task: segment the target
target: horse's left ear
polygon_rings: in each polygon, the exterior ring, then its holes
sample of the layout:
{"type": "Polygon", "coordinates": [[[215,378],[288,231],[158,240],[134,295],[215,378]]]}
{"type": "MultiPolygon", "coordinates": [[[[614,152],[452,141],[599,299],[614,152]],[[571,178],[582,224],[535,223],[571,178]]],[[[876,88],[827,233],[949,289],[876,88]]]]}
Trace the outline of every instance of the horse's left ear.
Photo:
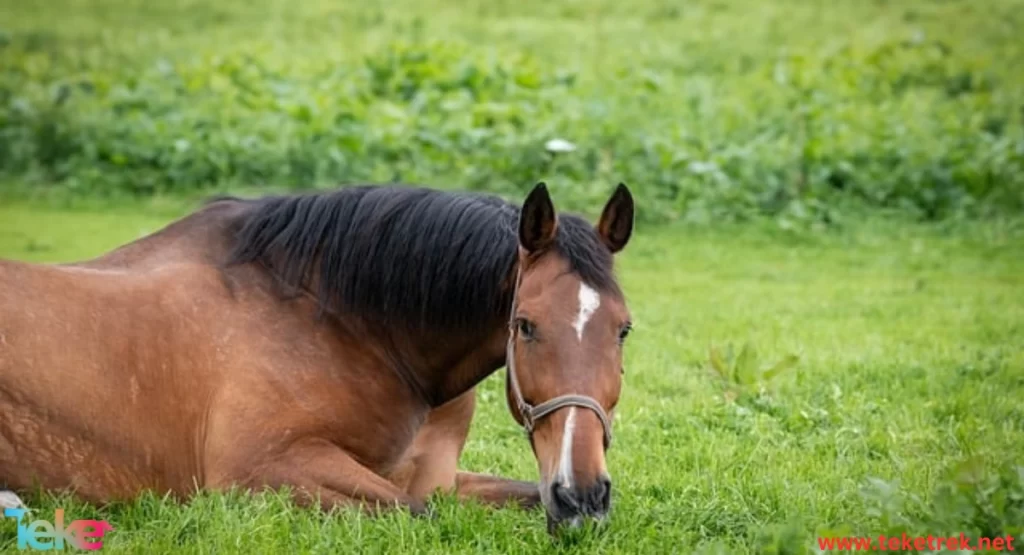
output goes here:
{"type": "Polygon", "coordinates": [[[629,190],[624,183],[620,183],[605,206],[600,219],[596,227],[597,232],[602,241],[610,250],[613,254],[622,250],[628,242],[632,233],[634,222],[634,200],[629,190]]]}

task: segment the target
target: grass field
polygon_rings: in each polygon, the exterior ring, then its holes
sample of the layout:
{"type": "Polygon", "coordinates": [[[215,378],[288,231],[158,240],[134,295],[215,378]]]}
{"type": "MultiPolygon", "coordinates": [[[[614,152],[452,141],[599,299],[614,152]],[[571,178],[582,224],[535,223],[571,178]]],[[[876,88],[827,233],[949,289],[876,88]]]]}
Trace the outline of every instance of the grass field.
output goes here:
{"type": "MultiPolygon", "coordinates": [[[[1020,226],[972,225],[953,230],[879,222],[831,234],[781,233],[773,226],[750,225],[712,230],[674,227],[641,229],[618,269],[635,315],[636,329],[627,352],[626,384],[609,463],[617,487],[611,524],[607,529],[554,542],[544,532],[543,514],[461,507],[444,498],[434,522],[399,515],[374,521],[351,514],[324,516],[295,509],[275,497],[204,496],[184,506],[149,499],[99,510],[50,496],[31,500],[42,519],[63,506],[71,518],[99,517],[114,524],[104,553],[502,552],[726,552],[799,553],[815,547],[817,534],[1021,535],[1024,518],[1024,250],[1020,226]],[[758,372],[794,355],[798,361],[771,381],[759,381],[758,372]],[[711,349],[717,349],[730,376],[727,380],[714,370],[711,349]],[[745,345],[754,353],[732,363],[727,352],[745,345]]],[[[68,211],[30,203],[0,206],[0,257],[39,261],[64,261],[93,255],[158,228],[182,208],[116,207],[93,211],[68,211]]],[[[464,458],[464,468],[530,478],[536,474],[532,454],[499,395],[503,376],[495,375],[481,386],[481,406],[464,458]]],[[[12,524],[0,523],[0,547],[14,548],[12,524]]]]}

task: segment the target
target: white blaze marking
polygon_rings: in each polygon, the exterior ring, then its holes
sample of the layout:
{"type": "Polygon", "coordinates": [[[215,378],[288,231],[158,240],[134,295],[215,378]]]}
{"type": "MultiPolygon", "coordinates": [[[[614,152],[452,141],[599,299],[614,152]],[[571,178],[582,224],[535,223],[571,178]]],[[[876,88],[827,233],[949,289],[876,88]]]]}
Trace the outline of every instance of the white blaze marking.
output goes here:
{"type": "Polygon", "coordinates": [[[579,301],[579,310],[574,325],[579,340],[582,341],[583,330],[590,318],[600,305],[600,297],[597,292],[585,284],[581,283],[578,295],[579,301]]]}
{"type": "Polygon", "coordinates": [[[565,423],[562,440],[560,457],[556,479],[564,487],[569,489],[572,485],[572,452],[574,431],[575,427],[576,407],[570,407],[565,423]]]}

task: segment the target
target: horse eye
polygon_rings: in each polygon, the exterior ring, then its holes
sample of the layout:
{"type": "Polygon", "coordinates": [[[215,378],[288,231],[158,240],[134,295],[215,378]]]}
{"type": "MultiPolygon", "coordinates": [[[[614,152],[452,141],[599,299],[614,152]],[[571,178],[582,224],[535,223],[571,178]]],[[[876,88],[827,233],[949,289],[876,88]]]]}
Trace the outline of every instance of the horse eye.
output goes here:
{"type": "Polygon", "coordinates": [[[521,318],[518,321],[518,330],[521,337],[528,340],[533,338],[535,331],[535,325],[527,319],[521,318]]]}
{"type": "Polygon", "coordinates": [[[619,333],[618,340],[620,344],[624,343],[630,332],[632,328],[631,324],[627,324],[621,328],[619,333]]]}

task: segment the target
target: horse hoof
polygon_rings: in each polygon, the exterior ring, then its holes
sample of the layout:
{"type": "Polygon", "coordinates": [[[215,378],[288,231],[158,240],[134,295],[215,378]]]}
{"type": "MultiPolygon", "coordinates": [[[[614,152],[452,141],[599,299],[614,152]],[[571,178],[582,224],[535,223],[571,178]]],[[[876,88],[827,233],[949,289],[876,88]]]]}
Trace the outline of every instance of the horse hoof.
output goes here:
{"type": "Polygon", "coordinates": [[[414,503],[409,507],[411,515],[415,518],[420,518],[428,520],[436,520],[438,517],[436,509],[429,503],[424,502],[422,503],[414,503]]]}
{"type": "Polygon", "coordinates": [[[25,508],[25,506],[21,499],[13,492],[9,490],[0,490],[0,508],[7,509],[25,508]]]}

